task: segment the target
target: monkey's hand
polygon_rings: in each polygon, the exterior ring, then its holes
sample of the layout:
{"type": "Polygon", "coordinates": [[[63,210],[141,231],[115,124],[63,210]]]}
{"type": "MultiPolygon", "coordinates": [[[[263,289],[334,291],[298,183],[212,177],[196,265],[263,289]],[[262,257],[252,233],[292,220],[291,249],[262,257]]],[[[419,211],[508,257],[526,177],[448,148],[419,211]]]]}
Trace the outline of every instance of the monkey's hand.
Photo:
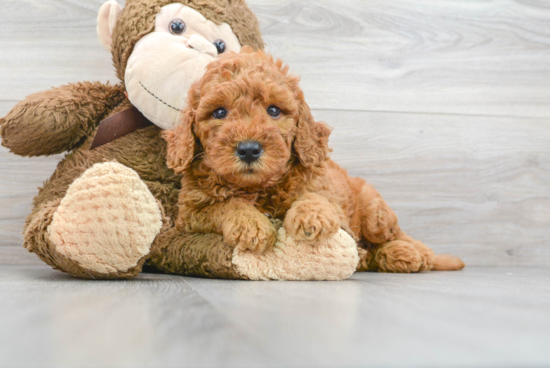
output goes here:
{"type": "Polygon", "coordinates": [[[102,119],[116,106],[125,99],[123,87],[95,82],[82,82],[68,85],[31,95],[16,105],[5,118],[0,119],[0,135],[2,139],[2,144],[16,154],[24,156],[33,156],[57,154],[76,148],[84,139],[92,133],[102,119]]]}

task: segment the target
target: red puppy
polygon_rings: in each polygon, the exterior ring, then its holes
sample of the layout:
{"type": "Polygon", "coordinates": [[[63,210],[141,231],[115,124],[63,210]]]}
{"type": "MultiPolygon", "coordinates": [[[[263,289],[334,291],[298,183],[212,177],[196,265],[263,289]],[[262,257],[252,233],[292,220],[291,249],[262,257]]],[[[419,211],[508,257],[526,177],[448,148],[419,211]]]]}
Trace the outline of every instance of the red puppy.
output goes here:
{"type": "Polygon", "coordinates": [[[353,233],[363,248],[360,270],[374,270],[386,272],[415,272],[433,269],[460,269],[465,265],[457,258],[449,256],[436,256],[427,246],[409,237],[400,229],[396,216],[374,188],[361,179],[349,177],[346,171],[330,160],[328,142],[331,129],[325,124],[314,120],[299,85],[299,78],[288,74],[288,67],[264,53],[246,49],[239,54],[230,54],[209,65],[203,79],[192,87],[188,95],[189,103],[184,115],[183,125],[164,134],[168,144],[168,165],[177,172],[184,173],[179,201],[179,217],[176,225],[181,231],[222,233],[227,244],[261,252],[275,243],[276,231],[269,218],[281,218],[289,235],[299,239],[313,242],[333,236],[342,227],[353,233]]]}

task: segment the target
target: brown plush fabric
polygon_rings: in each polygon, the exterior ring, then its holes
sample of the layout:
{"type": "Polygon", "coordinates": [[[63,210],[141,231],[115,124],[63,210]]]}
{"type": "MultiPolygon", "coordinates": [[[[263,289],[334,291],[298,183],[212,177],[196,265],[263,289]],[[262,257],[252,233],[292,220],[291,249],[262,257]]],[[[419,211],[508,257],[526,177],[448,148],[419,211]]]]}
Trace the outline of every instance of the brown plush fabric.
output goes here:
{"type": "Polygon", "coordinates": [[[150,257],[148,261],[148,265],[157,270],[165,273],[212,278],[239,279],[245,279],[235,270],[235,266],[232,264],[233,248],[224,243],[222,237],[216,234],[189,234],[181,233],[172,227],[158,235],[153,245],[150,257]]]}
{"type": "Polygon", "coordinates": [[[5,118],[0,119],[0,134],[3,139],[2,144],[16,154],[23,156],[51,155],[61,153],[75,148],[81,144],[83,139],[91,134],[95,130],[97,122],[101,120],[125,99],[123,87],[100,83],[82,82],[72,84],[33,94],[29,96],[14,107],[5,118]]]}
{"type": "Polygon", "coordinates": [[[124,82],[126,65],[136,43],[144,36],[154,30],[155,17],[163,6],[179,2],[196,10],[213,22],[217,24],[227,23],[233,30],[242,45],[247,45],[257,49],[263,49],[264,45],[256,16],[251,11],[244,0],[154,0],[127,0],[113,33],[113,60],[119,79],[124,82]]]}

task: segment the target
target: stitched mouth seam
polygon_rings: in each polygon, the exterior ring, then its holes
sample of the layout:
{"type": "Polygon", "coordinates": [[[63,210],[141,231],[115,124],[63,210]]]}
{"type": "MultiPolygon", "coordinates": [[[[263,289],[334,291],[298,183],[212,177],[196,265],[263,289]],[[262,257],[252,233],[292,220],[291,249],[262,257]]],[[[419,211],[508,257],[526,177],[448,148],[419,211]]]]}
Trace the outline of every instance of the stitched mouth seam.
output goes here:
{"type": "Polygon", "coordinates": [[[149,93],[152,96],[162,103],[168,107],[173,109],[177,111],[181,111],[182,110],[175,108],[177,107],[172,106],[164,101],[158,97],[153,93],[146,88],[140,81],[139,83],[143,89],[149,93]]]}

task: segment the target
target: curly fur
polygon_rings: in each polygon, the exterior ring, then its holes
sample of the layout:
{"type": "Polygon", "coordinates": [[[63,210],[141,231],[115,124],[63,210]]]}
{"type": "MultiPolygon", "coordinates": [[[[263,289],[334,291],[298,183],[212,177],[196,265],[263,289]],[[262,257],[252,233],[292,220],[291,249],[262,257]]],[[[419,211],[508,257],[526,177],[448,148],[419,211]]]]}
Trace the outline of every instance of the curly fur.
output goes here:
{"type": "Polygon", "coordinates": [[[246,47],[241,53],[228,55],[209,66],[202,80],[194,85],[189,92],[189,106],[185,112],[183,124],[174,130],[163,133],[167,142],[168,166],[183,174],[182,187],[179,197],[179,216],[176,223],[178,229],[188,232],[214,232],[222,234],[227,242],[242,249],[251,249],[260,253],[274,244],[276,232],[268,218],[282,219],[287,232],[296,239],[313,242],[325,240],[335,235],[340,228],[348,228],[359,241],[374,250],[368,269],[391,272],[414,272],[432,269],[436,257],[429,248],[407,236],[400,228],[396,216],[374,188],[361,179],[349,177],[346,171],[329,159],[328,141],[331,129],[324,123],[315,121],[299,87],[299,78],[289,74],[287,66],[262,52],[255,52],[246,47]],[[250,165],[239,160],[235,153],[238,143],[251,140],[258,141],[263,147],[263,153],[259,160],[250,165]],[[279,107],[283,113],[275,120],[265,110],[272,105],[279,107]],[[225,119],[215,119],[212,112],[224,106],[229,112],[225,119]]]}

